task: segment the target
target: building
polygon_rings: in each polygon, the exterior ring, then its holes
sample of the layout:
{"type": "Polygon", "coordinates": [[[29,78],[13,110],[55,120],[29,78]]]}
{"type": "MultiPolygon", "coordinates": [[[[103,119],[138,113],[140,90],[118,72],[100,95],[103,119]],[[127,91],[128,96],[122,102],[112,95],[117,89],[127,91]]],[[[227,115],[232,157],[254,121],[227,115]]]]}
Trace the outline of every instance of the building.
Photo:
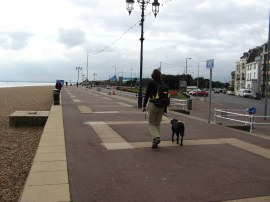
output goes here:
{"type": "MultiPolygon", "coordinates": [[[[260,93],[259,94],[263,97],[265,97],[266,81],[266,75],[268,78],[268,85],[269,87],[269,79],[270,71],[267,72],[267,53],[268,49],[267,48],[268,45],[269,44],[265,43],[262,45],[249,50],[248,52],[244,52],[242,57],[240,57],[240,60],[236,62],[236,69],[234,72],[234,90],[236,95],[239,95],[240,91],[240,89],[250,89],[254,92],[260,93]]],[[[268,92],[269,92],[269,88],[268,87],[268,92]]]]}
{"type": "Polygon", "coordinates": [[[268,96],[269,94],[269,88],[270,84],[269,81],[269,77],[270,73],[268,68],[268,73],[267,70],[267,59],[268,47],[268,43],[266,43],[262,45],[262,51],[260,55],[260,73],[261,77],[260,75],[261,84],[260,82],[261,86],[261,96],[264,97],[265,97],[266,87],[266,75],[268,78],[268,96]]]}
{"type": "Polygon", "coordinates": [[[234,91],[235,77],[235,71],[233,71],[232,73],[231,71],[231,75],[230,86],[230,90],[234,91]]]}
{"type": "Polygon", "coordinates": [[[255,47],[257,48],[250,49],[248,53],[247,61],[245,67],[246,73],[245,84],[245,88],[248,89],[252,90],[254,92],[259,93],[260,91],[260,75],[259,62],[258,58],[260,58],[261,48],[262,47],[255,47]]]}
{"type": "Polygon", "coordinates": [[[247,61],[248,53],[244,52],[242,57],[241,57],[239,61],[236,62],[235,79],[234,90],[236,95],[239,95],[240,91],[240,89],[245,88],[245,84],[246,72],[245,66],[247,61]]]}

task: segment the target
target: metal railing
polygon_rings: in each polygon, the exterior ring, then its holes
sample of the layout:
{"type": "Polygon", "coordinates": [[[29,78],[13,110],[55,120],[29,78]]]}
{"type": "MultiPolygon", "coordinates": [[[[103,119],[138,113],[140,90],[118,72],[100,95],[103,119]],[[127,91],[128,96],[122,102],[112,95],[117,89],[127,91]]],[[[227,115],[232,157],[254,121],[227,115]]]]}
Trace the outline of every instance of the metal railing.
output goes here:
{"type": "Polygon", "coordinates": [[[255,124],[256,125],[270,125],[269,119],[267,123],[267,121],[262,122],[264,120],[261,118],[270,118],[270,116],[262,116],[251,114],[249,114],[248,110],[233,110],[238,112],[234,112],[228,110],[230,109],[219,109],[215,108],[214,113],[214,121],[216,124],[216,118],[218,118],[228,120],[230,121],[243,123],[250,126],[250,133],[252,133],[255,124]],[[256,121],[255,123],[255,119],[256,117],[256,121]],[[242,112],[243,113],[239,113],[240,112],[242,112]],[[262,121],[261,122],[257,122],[260,121],[262,121]]]}
{"type": "MultiPolygon", "coordinates": [[[[170,104],[169,109],[172,110],[188,110],[187,103],[188,105],[187,100],[172,98],[170,98],[170,104]]],[[[135,93],[124,91],[113,89],[109,89],[98,87],[97,90],[98,91],[104,92],[109,94],[110,92],[115,91],[114,95],[115,94],[116,95],[128,97],[138,97],[138,94],[134,92],[135,93]]]]}

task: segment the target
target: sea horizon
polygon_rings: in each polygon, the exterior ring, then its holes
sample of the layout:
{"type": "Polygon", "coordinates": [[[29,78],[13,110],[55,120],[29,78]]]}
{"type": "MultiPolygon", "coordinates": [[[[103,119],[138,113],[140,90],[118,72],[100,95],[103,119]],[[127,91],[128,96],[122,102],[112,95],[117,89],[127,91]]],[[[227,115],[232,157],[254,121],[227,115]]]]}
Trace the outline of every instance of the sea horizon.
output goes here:
{"type": "Polygon", "coordinates": [[[55,82],[46,82],[30,81],[0,81],[0,88],[6,88],[15,87],[19,87],[36,86],[54,86],[55,84],[55,82]]]}

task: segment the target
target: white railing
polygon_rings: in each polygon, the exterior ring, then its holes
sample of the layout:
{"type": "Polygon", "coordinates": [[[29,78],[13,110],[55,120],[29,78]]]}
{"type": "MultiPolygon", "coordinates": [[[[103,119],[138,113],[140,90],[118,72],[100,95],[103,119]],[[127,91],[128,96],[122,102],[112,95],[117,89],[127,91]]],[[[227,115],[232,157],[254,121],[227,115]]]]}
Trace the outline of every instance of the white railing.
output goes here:
{"type": "Polygon", "coordinates": [[[270,118],[270,116],[258,116],[253,114],[249,114],[248,111],[249,110],[236,110],[239,112],[243,112],[241,113],[234,112],[230,111],[227,111],[230,109],[216,109],[215,107],[214,117],[214,121],[216,124],[216,118],[224,119],[226,120],[243,123],[250,126],[250,130],[251,134],[255,124],[256,125],[270,125],[269,119],[268,121],[261,122],[257,122],[257,120],[260,121],[260,120],[262,121],[262,118],[270,118]],[[256,117],[256,121],[255,123],[255,119],[256,117]],[[259,120],[258,119],[259,117],[259,120]]]}
{"type": "Polygon", "coordinates": [[[136,97],[137,97],[137,93],[128,92],[119,90],[118,92],[117,90],[117,95],[123,96],[136,97]]]}

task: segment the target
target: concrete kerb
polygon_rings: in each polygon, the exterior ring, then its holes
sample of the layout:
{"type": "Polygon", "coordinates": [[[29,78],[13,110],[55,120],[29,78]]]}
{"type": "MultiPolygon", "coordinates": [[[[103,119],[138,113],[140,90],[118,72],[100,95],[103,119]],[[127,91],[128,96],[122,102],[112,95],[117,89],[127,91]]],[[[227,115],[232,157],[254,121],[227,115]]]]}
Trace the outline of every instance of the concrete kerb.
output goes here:
{"type": "Polygon", "coordinates": [[[31,202],[37,201],[41,202],[60,201],[71,201],[70,195],[68,175],[66,152],[65,142],[63,121],[62,108],[61,104],[59,105],[52,105],[49,116],[43,131],[36,154],[35,155],[31,168],[22,192],[19,199],[20,202],[31,202]]]}

